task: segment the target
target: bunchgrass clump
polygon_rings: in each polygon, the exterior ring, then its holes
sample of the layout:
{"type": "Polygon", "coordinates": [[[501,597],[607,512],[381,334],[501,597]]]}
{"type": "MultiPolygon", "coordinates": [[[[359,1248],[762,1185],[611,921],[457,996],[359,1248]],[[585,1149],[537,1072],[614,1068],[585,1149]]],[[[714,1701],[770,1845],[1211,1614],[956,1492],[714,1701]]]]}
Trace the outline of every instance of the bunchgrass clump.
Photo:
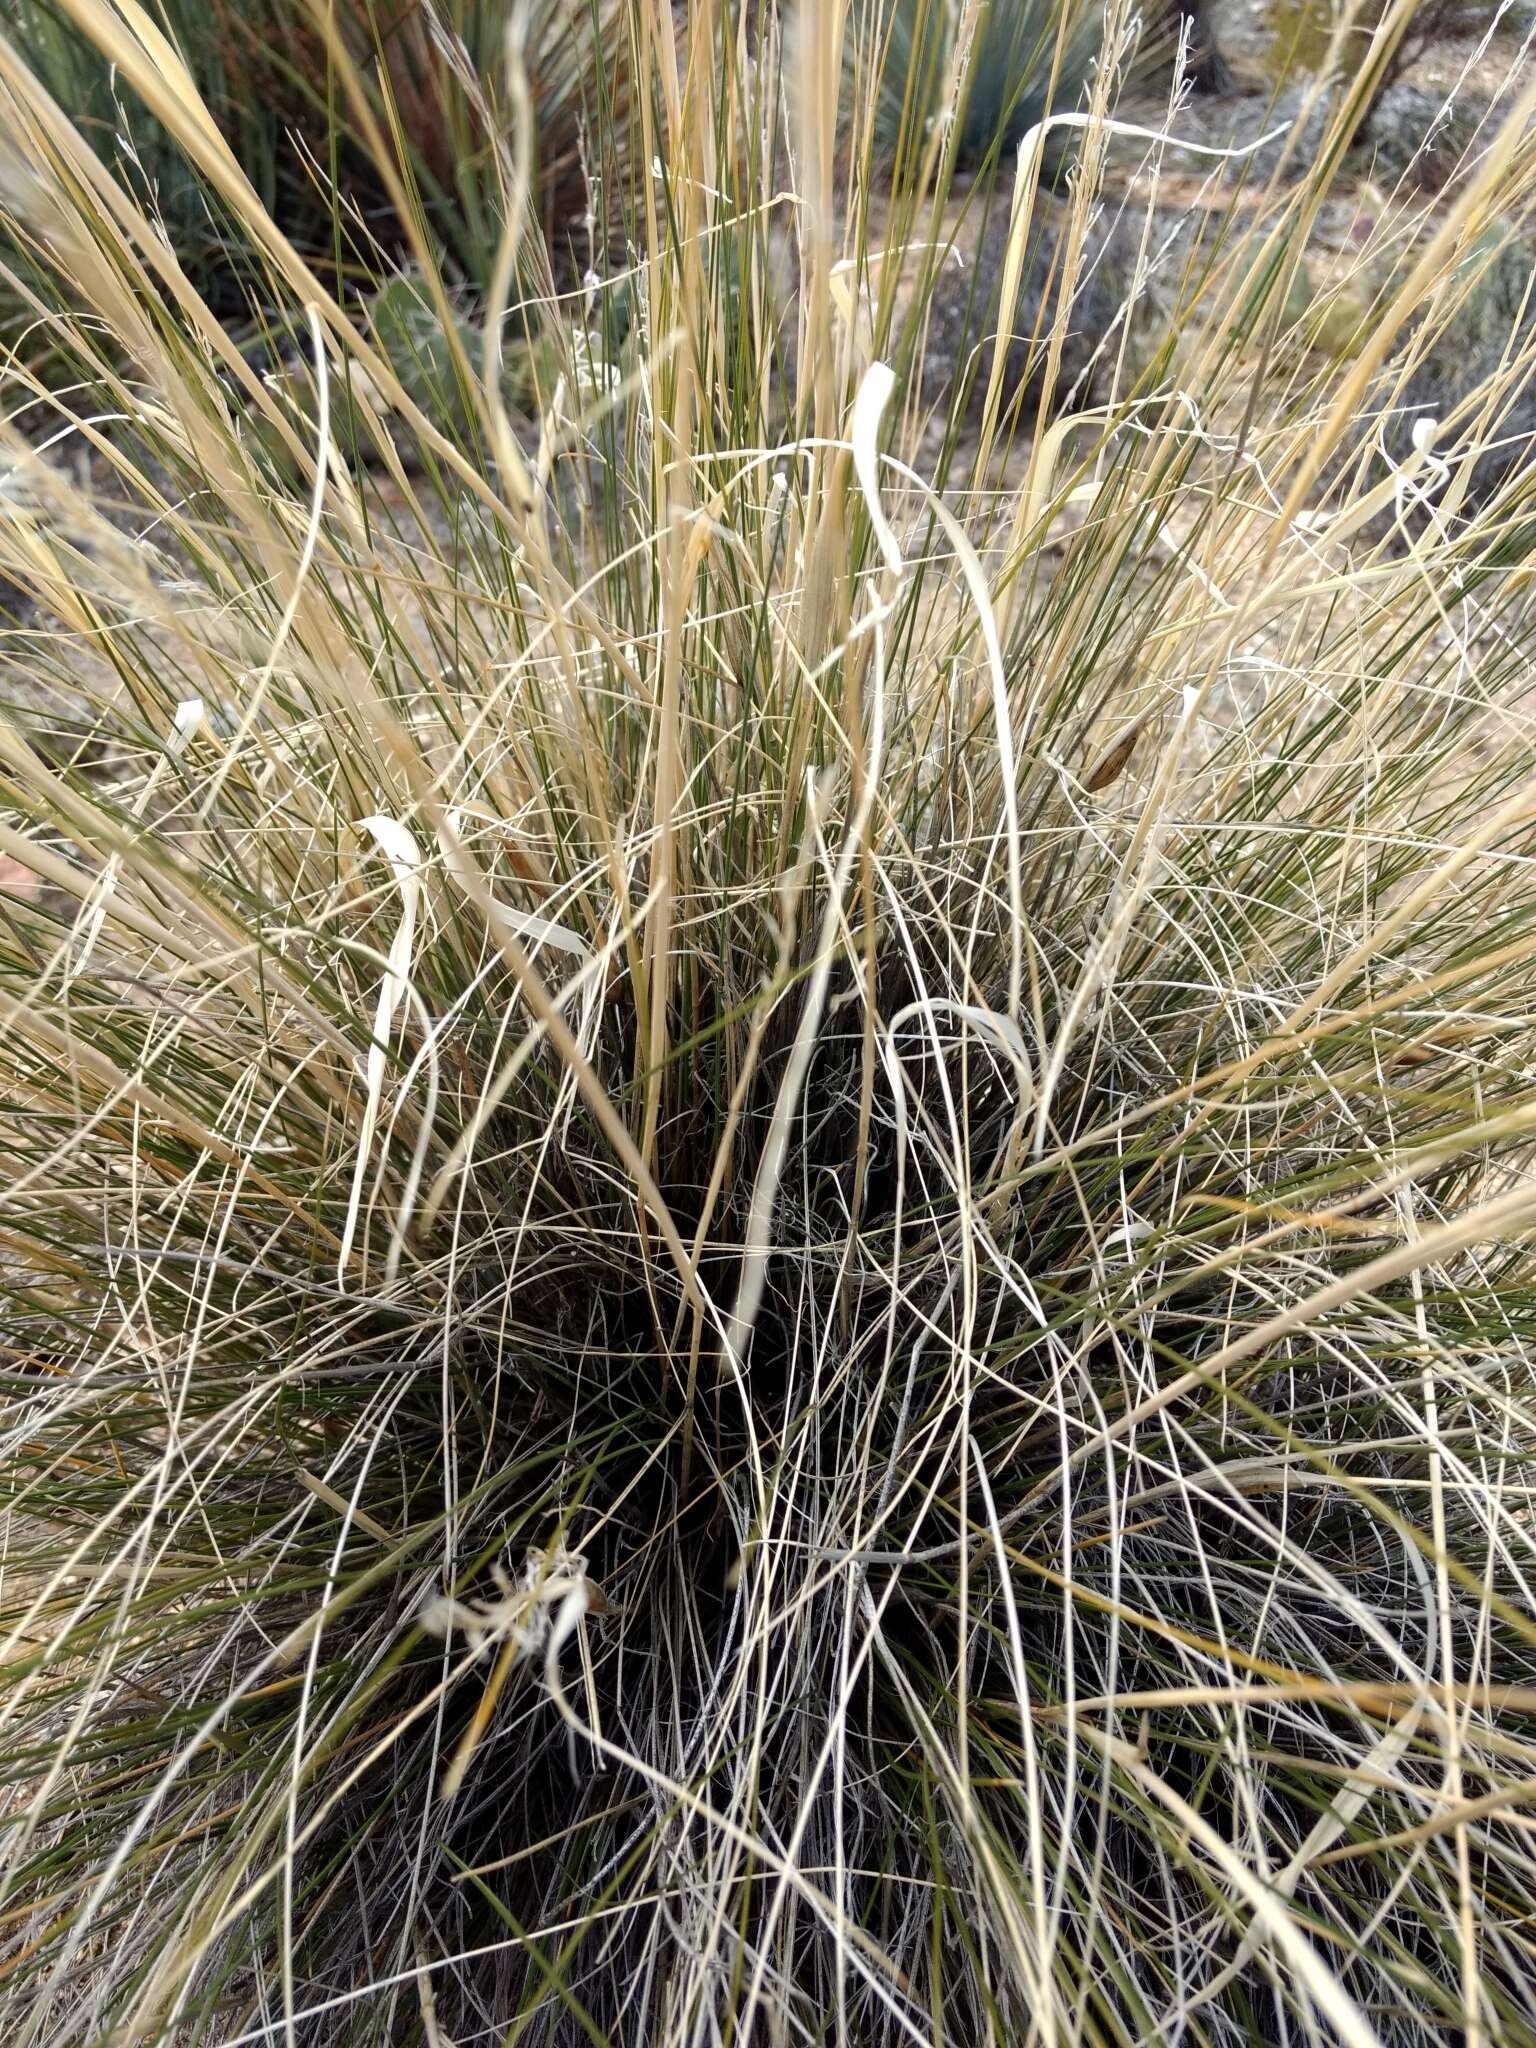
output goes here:
{"type": "MultiPolygon", "coordinates": [[[[1299,184],[1232,187],[1229,156],[1169,233],[1157,113],[1113,121],[1123,12],[1087,85],[1055,284],[1027,335],[981,335],[980,404],[936,416],[922,399],[925,301],[954,244],[953,137],[882,185],[867,122],[838,127],[842,18],[695,8],[677,47],[653,8],[625,16],[629,138],[591,136],[590,276],[561,296],[536,214],[532,127],[511,130],[487,297],[461,325],[422,210],[399,202],[465,418],[425,409],[368,326],[286,239],[138,10],[67,0],[81,31],[121,28],[120,73],[241,225],[267,328],[308,370],[276,390],[23,61],[0,42],[0,191],[79,372],[74,394],[20,389],[69,439],[67,460],[11,443],[0,567],[32,606],[0,654],[0,1312],[4,1484],[0,2034],[21,2044],[770,2043],[1530,2042],[1536,2035],[1528,1809],[1536,1751],[1530,1459],[1536,1442],[1530,481],[1512,473],[1471,511],[1447,492],[1531,371],[1528,326],[1436,439],[1391,467],[1357,433],[1454,313],[1457,266],[1493,220],[1531,227],[1530,81],[1477,166],[1435,207],[1385,220],[1392,283],[1344,360],[1310,347],[1294,289],[1342,141],[1299,184]],[[1100,202],[1125,210],[1124,321],[1106,324],[1091,409],[1061,410],[1060,370],[1100,202]],[[535,298],[543,366],[521,414],[506,396],[507,308],[535,298]]],[[[1004,163],[997,214],[1016,276],[1039,198],[1037,135],[1004,163]]],[[[1370,46],[1348,132],[1412,10],[1397,5],[1370,46]]],[[[516,34],[499,91],[527,110],[516,34]]]]}

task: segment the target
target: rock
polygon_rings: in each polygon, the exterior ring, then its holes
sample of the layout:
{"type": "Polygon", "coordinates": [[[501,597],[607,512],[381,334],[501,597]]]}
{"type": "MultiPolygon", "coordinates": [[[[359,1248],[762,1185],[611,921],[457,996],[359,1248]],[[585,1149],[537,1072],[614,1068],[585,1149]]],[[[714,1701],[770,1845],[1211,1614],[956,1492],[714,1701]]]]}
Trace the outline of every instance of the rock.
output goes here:
{"type": "MultiPolygon", "coordinates": [[[[1146,243],[1146,271],[1137,277],[1143,230],[1140,218],[1102,217],[1090,227],[1066,328],[1053,402],[1055,411],[1080,409],[1102,390],[1121,351],[1122,334],[1129,323],[1127,357],[1133,378],[1146,364],[1166,330],[1190,219],[1180,213],[1156,215],[1146,243]]],[[[968,250],[959,247],[930,283],[921,332],[920,390],[926,404],[949,409],[959,384],[968,386],[962,417],[980,419],[991,369],[1007,252],[1007,210],[999,208],[968,250]]],[[[1025,256],[1002,385],[1003,406],[1036,387],[1047,362],[1051,330],[1057,316],[1067,225],[1064,209],[1054,210],[1036,225],[1025,256]]]]}
{"type": "MultiPolygon", "coordinates": [[[[1500,114],[1485,97],[1467,91],[1451,103],[1441,92],[1404,79],[1386,88],[1345,154],[1344,167],[1352,177],[1369,176],[1387,187],[1406,182],[1426,191],[1442,190],[1480,145],[1497,130],[1500,114]]],[[[1271,108],[1258,113],[1264,129],[1283,128],[1287,131],[1248,158],[1250,180],[1266,181],[1285,158],[1284,183],[1298,182],[1314,168],[1338,107],[1337,91],[1323,93],[1301,118],[1312,84],[1302,80],[1284,88],[1271,108]]]]}
{"type": "Polygon", "coordinates": [[[1284,163],[1283,182],[1288,185],[1300,180],[1315,164],[1334,112],[1334,97],[1324,90],[1308,108],[1312,82],[1303,79],[1291,82],[1272,98],[1264,93],[1245,92],[1194,100],[1182,108],[1175,126],[1179,137],[1200,149],[1168,145],[1160,158],[1165,170],[1199,178],[1230,189],[1242,185],[1251,190],[1265,185],[1284,163]],[[1223,163],[1202,151],[1211,149],[1242,151],[1223,163]],[[1261,147],[1251,146],[1264,137],[1261,147]]]}
{"type": "MultiPolygon", "coordinates": [[[[1344,155],[1344,167],[1351,177],[1370,176],[1387,187],[1407,183],[1426,191],[1441,191],[1477,150],[1498,128],[1501,113],[1484,97],[1466,89],[1452,102],[1443,93],[1405,79],[1386,87],[1344,155]]],[[[1234,164],[1227,176],[1262,185],[1280,170],[1284,185],[1297,183],[1315,169],[1343,95],[1339,85],[1315,94],[1315,81],[1302,78],[1285,85],[1270,105],[1252,107],[1252,122],[1264,133],[1281,130],[1260,149],[1234,164]]],[[[1237,122],[1232,140],[1239,141],[1247,121],[1237,122]]]]}
{"type": "MultiPolygon", "coordinates": [[[[1536,381],[1529,368],[1508,370],[1536,340],[1536,291],[1530,242],[1516,223],[1499,223],[1484,234],[1463,259],[1460,275],[1461,293],[1450,312],[1441,316],[1424,361],[1415,369],[1391,409],[1383,405],[1367,421],[1367,438],[1377,454],[1372,481],[1383,475],[1382,456],[1401,464],[1413,454],[1417,423],[1431,420],[1441,423],[1433,445],[1433,463],[1422,478],[1431,498],[1442,499],[1461,470],[1461,459],[1476,441],[1484,450],[1473,460],[1457,510],[1463,515],[1481,512],[1521,472],[1531,473],[1536,459],[1536,381]],[[1482,393],[1493,394],[1492,409],[1486,421],[1479,416],[1453,421],[1452,414],[1482,393]]],[[[1380,531],[1394,524],[1389,514],[1380,531]]]]}
{"type": "Polygon", "coordinates": [[[1240,176],[1250,185],[1264,185],[1283,165],[1282,182],[1288,185],[1300,181],[1315,167],[1336,111],[1335,93],[1324,90],[1308,105],[1315,88],[1311,79],[1299,79],[1285,86],[1275,97],[1272,107],[1258,110],[1259,132],[1282,131],[1251,155],[1233,166],[1233,180],[1240,176]]]}
{"type": "Polygon", "coordinates": [[[1352,149],[1351,158],[1384,185],[1411,184],[1429,192],[1443,190],[1479,147],[1479,135],[1485,143],[1497,131],[1501,119],[1485,97],[1464,89],[1453,101],[1439,91],[1403,78],[1385,89],[1370,113],[1365,132],[1352,149]]]}

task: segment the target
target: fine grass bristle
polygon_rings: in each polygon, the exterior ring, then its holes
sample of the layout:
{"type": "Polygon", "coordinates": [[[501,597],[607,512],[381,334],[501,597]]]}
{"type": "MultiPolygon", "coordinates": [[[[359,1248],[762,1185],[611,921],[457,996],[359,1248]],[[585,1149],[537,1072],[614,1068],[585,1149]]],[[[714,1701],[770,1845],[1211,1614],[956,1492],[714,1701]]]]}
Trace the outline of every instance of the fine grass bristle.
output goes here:
{"type": "Polygon", "coordinates": [[[790,2044],[1522,2044],[1536,2042],[1536,1618],[1530,1488],[1536,1441],[1536,778],[1529,418],[1536,337],[1527,294],[1490,275],[1536,228],[1536,74],[1516,45],[1470,155],[1436,192],[1362,190],[1353,145],[1410,22],[1409,0],[1343,22],[1357,72],[1283,134],[1191,120],[1187,80],[1148,85],[1131,10],[964,5],[927,33],[938,99],[886,126],[890,7],[581,8],[546,148],[529,9],[410,11],[415,54],[496,118],[455,243],[398,74],[314,0],[321,101],[369,159],[388,233],[317,149],[331,239],[292,233],[171,39],[131,0],[57,0],[73,49],[93,52],[239,246],[211,279],[15,37],[0,41],[0,223],[18,315],[0,449],[0,1759],[0,2040],[21,2048],[790,2044]],[[983,147],[932,109],[978,110],[976,58],[1026,16],[1048,83],[1029,103],[988,69],[983,147]]]}

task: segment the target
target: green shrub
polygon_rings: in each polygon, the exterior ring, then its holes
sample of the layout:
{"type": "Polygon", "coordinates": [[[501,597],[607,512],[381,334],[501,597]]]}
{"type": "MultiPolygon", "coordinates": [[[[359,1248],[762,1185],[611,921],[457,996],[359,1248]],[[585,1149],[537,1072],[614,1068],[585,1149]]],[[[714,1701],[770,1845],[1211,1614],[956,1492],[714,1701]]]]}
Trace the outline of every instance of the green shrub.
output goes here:
{"type": "Polygon", "coordinates": [[[1053,111],[1076,108],[1098,47],[1101,8],[1075,0],[985,0],[973,9],[949,0],[880,0],[878,6],[852,9],[846,95],[856,107],[871,106],[876,143],[886,152],[913,151],[941,117],[955,123],[954,151],[960,165],[975,164],[997,149],[1012,149],[1026,132],[1053,111]]]}
{"type": "MultiPolygon", "coordinates": [[[[417,212],[461,275],[484,287],[510,165],[512,116],[498,89],[512,0],[450,0],[438,11],[417,0],[382,10],[363,0],[180,0],[155,0],[148,18],[178,52],[260,203],[314,263],[336,262],[342,278],[402,245],[417,212]],[[383,170],[370,145],[388,137],[383,170]]],[[[242,227],[92,38],[77,0],[20,0],[10,33],[43,84],[164,229],[179,256],[223,313],[235,316],[260,283],[242,227]]],[[[581,124],[622,121],[628,66],[613,0],[532,0],[522,23],[532,107],[541,141],[534,177],[552,230],[579,215],[585,203],[579,154],[581,124]]]]}

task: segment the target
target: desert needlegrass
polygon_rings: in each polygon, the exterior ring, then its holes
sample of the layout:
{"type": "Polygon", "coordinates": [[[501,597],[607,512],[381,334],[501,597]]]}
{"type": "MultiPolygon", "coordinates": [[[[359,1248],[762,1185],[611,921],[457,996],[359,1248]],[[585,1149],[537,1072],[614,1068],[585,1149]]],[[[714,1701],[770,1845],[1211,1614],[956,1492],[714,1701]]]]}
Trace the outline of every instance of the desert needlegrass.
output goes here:
{"type": "MultiPolygon", "coordinates": [[[[60,390],[15,363],[9,441],[0,573],[27,598],[0,664],[0,1729],[0,2034],[12,2044],[1066,2044],[1536,2041],[1532,1897],[1536,935],[1529,475],[1461,490],[1531,375],[1528,323],[1451,414],[1401,444],[1375,433],[1472,288],[1467,254],[1532,232],[1531,80],[1516,72],[1475,162],[1434,202],[1385,210],[1324,275],[1308,262],[1347,141],[1412,12],[1390,8],[1314,162],[1290,181],[1215,142],[1161,204],[1186,103],[1129,105],[1129,13],[1114,6],[1068,107],[1075,172],[1053,197],[1038,129],[962,184],[956,124],[913,124],[892,167],[867,98],[839,118],[849,48],[878,50],[887,9],[625,11],[608,68],[632,80],[621,115],[581,133],[585,211],[552,253],[542,212],[523,15],[499,52],[495,243],[473,316],[385,132],[376,141],[456,406],[428,408],[353,298],[281,230],[169,44],[130,0],[60,0],[241,234],[245,298],[291,369],[274,379],[15,47],[0,41],[0,197],[72,376],[60,390]],[[949,395],[925,398],[925,337],[967,219],[989,209],[1006,289],[975,301],[949,395]],[[1105,250],[1119,281],[1086,367],[1074,319],[1105,250]],[[522,411],[507,396],[511,349],[531,351],[522,411]]],[[[990,12],[964,4],[934,42],[957,106],[990,12]]]]}

